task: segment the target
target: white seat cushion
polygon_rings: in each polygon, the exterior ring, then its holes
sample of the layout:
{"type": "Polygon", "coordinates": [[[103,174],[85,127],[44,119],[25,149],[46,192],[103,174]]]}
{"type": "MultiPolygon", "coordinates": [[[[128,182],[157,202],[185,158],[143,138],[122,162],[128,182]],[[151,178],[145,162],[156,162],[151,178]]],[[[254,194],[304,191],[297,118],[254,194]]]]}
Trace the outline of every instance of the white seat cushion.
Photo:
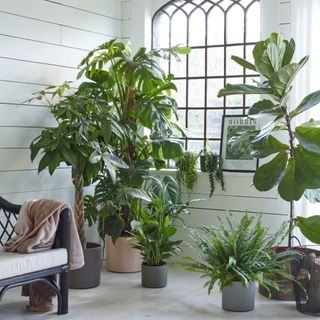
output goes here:
{"type": "Polygon", "coordinates": [[[45,251],[26,254],[22,254],[14,252],[6,252],[0,247],[0,280],[41,270],[66,264],[68,259],[67,254],[67,250],[62,248],[57,249],[53,249],[45,251]]]}

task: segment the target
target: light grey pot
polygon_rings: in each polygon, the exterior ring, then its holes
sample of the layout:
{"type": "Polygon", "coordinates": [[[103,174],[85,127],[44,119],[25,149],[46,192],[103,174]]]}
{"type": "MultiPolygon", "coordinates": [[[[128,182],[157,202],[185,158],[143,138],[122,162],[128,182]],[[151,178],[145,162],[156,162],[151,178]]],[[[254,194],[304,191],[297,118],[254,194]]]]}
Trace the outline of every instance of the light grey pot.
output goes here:
{"type": "Polygon", "coordinates": [[[255,282],[250,282],[249,287],[246,289],[241,283],[237,281],[238,282],[233,282],[231,286],[224,288],[222,292],[222,308],[226,310],[231,311],[243,312],[250,311],[254,309],[255,301],[255,282]]]}
{"type": "Polygon", "coordinates": [[[167,277],[168,269],[167,264],[165,264],[158,266],[152,266],[144,264],[142,264],[141,271],[141,275],[142,285],[143,287],[152,288],[159,288],[166,287],[167,283],[167,277]]]}

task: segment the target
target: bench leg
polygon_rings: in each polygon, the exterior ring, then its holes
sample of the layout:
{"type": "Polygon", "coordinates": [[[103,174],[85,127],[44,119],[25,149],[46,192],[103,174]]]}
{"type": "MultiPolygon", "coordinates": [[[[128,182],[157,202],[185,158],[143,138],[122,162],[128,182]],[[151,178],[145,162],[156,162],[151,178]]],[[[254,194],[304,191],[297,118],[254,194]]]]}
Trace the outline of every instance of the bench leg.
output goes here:
{"type": "Polygon", "coordinates": [[[69,281],[69,271],[67,267],[65,270],[60,273],[60,281],[59,279],[61,297],[61,301],[58,300],[58,313],[59,315],[68,313],[68,301],[69,281]]]}

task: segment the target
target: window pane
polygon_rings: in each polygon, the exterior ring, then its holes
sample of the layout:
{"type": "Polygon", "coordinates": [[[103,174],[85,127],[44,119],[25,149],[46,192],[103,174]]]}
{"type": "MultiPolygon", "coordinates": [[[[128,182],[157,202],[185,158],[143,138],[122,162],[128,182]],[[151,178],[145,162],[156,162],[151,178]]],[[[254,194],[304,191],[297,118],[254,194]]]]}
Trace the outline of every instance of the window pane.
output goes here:
{"type": "MultiPolygon", "coordinates": [[[[213,141],[209,140],[209,145],[213,152],[219,154],[220,152],[220,141],[213,141]]],[[[222,119],[221,122],[222,124],[222,119]]]]}
{"type": "Polygon", "coordinates": [[[210,107],[222,107],[223,105],[223,98],[218,98],[217,95],[219,90],[223,88],[223,79],[208,79],[207,82],[207,106],[210,107]]]}
{"type": "Polygon", "coordinates": [[[255,42],[259,41],[260,37],[260,3],[258,2],[254,2],[249,8],[247,12],[246,21],[247,25],[246,32],[246,41],[249,42],[255,42]]]}
{"type": "Polygon", "coordinates": [[[233,5],[228,12],[226,17],[227,25],[227,43],[243,43],[244,41],[244,10],[238,5],[233,5]]]}
{"type": "Polygon", "coordinates": [[[243,115],[243,111],[242,107],[241,109],[231,108],[233,109],[226,109],[226,115],[243,115]]]}
{"type": "Polygon", "coordinates": [[[189,110],[188,113],[188,137],[199,138],[203,138],[204,136],[204,111],[202,110],[189,110]]]}
{"type": "Polygon", "coordinates": [[[190,46],[194,46],[205,45],[205,16],[204,12],[200,9],[196,9],[191,15],[189,21],[189,44],[190,46]]]}
{"type": "Polygon", "coordinates": [[[178,123],[184,130],[186,127],[186,110],[184,109],[181,110],[180,108],[178,111],[178,116],[179,118],[178,123]]]}
{"type": "Polygon", "coordinates": [[[192,49],[192,50],[189,55],[189,76],[204,76],[205,74],[205,50],[203,49],[192,49]]]}
{"type": "Polygon", "coordinates": [[[190,80],[188,81],[189,85],[188,100],[188,107],[192,107],[203,108],[205,103],[205,80],[201,79],[199,80],[190,80]]]}
{"type": "MultiPolygon", "coordinates": [[[[188,150],[196,152],[199,152],[203,147],[203,143],[204,145],[203,141],[195,140],[188,140],[188,150]]],[[[198,166],[199,168],[199,163],[198,166]]]]}
{"type": "Polygon", "coordinates": [[[231,58],[232,55],[238,56],[242,58],[243,58],[243,54],[244,46],[229,46],[231,47],[227,47],[227,62],[226,60],[227,65],[227,69],[226,74],[229,75],[242,75],[243,73],[243,67],[242,67],[234,61],[231,58]]]}
{"type": "Polygon", "coordinates": [[[221,133],[222,119],[223,111],[221,110],[208,110],[207,113],[207,134],[208,138],[219,138],[221,137],[221,133]]]}
{"type": "Polygon", "coordinates": [[[223,11],[218,7],[214,7],[216,8],[212,9],[208,16],[208,35],[207,37],[208,45],[211,45],[224,44],[224,15],[223,11]]]}
{"type": "Polygon", "coordinates": [[[179,108],[185,108],[186,106],[186,80],[174,80],[174,84],[176,85],[177,89],[177,91],[172,90],[172,96],[177,102],[179,108]]]}
{"type": "Polygon", "coordinates": [[[176,77],[186,77],[186,55],[181,55],[180,57],[180,61],[178,61],[173,57],[171,57],[171,68],[170,72],[176,77]]]}
{"type": "Polygon", "coordinates": [[[170,24],[169,17],[164,13],[160,11],[156,15],[154,20],[155,22],[153,28],[153,47],[156,48],[165,47],[169,47],[169,28],[170,24]]]}
{"type": "MultiPolygon", "coordinates": [[[[230,96],[226,97],[226,106],[229,107],[236,107],[243,106],[243,95],[233,95],[235,96],[230,96]]],[[[239,77],[240,78],[229,78],[227,79],[227,83],[234,84],[240,84],[244,83],[244,79],[239,77]]]]}
{"type": "Polygon", "coordinates": [[[186,45],[187,43],[187,18],[185,14],[180,10],[178,10],[173,16],[171,22],[171,46],[177,45],[178,44],[182,44],[186,45]]]}
{"type": "Polygon", "coordinates": [[[207,69],[208,76],[223,76],[224,72],[224,49],[222,48],[208,48],[207,52],[208,58],[208,71],[207,69]]]}

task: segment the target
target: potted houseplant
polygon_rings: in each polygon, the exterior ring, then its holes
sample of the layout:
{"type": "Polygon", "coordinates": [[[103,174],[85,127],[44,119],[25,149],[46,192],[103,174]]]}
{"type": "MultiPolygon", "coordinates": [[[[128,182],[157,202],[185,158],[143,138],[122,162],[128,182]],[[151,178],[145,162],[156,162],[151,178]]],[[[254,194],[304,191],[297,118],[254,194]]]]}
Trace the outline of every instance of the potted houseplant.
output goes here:
{"type": "Polygon", "coordinates": [[[101,245],[86,242],[84,227],[83,188],[96,180],[99,172],[105,167],[110,176],[115,180],[115,169],[128,166],[121,160],[114,156],[108,144],[109,139],[105,132],[114,130],[117,134],[122,135],[118,128],[113,125],[105,114],[110,111],[105,106],[104,102],[88,96],[88,89],[87,85],[81,85],[74,93],[68,82],[58,87],[50,87],[36,94],[36,99],[43,100],[49,104],[51,113],[57,122],[57,127],[44,129],[30,144],[32,162],[39,153],[41,157],[37,171],[42,172],[46,167],[51,175],[64,163],[71,167],[71,176],[75,191],[74,215],[80,239],[84,250],[85,264],[83,268],[71,272],[70,286],[74,288],[87,288],[99,285],[100,281],[101,259],[101,245]],[[99,161],[91,161],[91,155],[98,151],[104,150],[104,157],[99,161]]]}
{"type": "Polygon", "coordinates": [[[220,225],[216,227],[200,227],[201,233],[195,228],[189,228],[191,237],[193,241],[191,246],[197,256],[197,260],[189,257],[192,263],[187,269],[191,271],[202,272],[202,278],[207,279],[204,286],[208,287],[208,295],[212,290],[214,286],[217,282],[222,292],[222,308],[231,311],[249,311],[254,309],[255,295],[255,281],[267,288],[279,288],[277,282],[271,280],[265,276],[271,272],[285,277],[292,278],[286,271],[283,260],[291,259],[289,252],[281,253],[276,253],[272,248],[278,244],[287,236],[287,225],[283,224],[277,232],[273,235],[267,236],[268,229],[262,225],[261,215],[258,218],[250,217],[247,212],[242,218],[238,224],[233,221],[233,215],[228,216],[225,223],[220,219],[220,225]]]}
{"type": "Polygon", "coordinates": [[[303,196],[313,202],[319,202],[320,178],[320,170],[319,166],[320,160],[320,133],[319,122],[314,119],[301,123],[301,117],[307,111],[319,104],[320,100],[320,90],[308,94],[296,107],[289,109],[288,103],[293,82],[300,69],[309,61],[307,56],[303,58],[297,63],[292,62],[295,49],[294,40],[283,40],[281,34],[273,33],[269,38],[256,44],[253,51],[254,64],[233,55],[233,60],[245,68],[259,73],[263,79],[262,83],[257,81],[255,85],[241,84],[228,84],[219,92],[218,97],[240,94],[260,94],[265,95],[263,99],[253,104],[249,109],[248,116],[252,118],[272,117],[270,121],[259,130],[247,132],[233,139],[233,142],[247,140],[252,150],[252,155],[258,158],[272,157],[267,162],[260,166],[254,174],[253,183],[258,191],[267,191],[277,186],[280,197],[290,203],[290,233],[288,239],[288,247],[292,246],[293,237],[291,231],[294,225],[300,228],[305,237],[315,243],[320,243],[320,215],[305,218],[294,215],[294,201],[298,201],[303,196]]]}
{"type": "Polygon", "coordinates": [[[146,204],[142,204],[138,209],[137,220],[132,220],[132,229],[135,235],[136,241],[134,247],[140,250],[143,260],[141,274],[142,286],[152,288],[160,288],[167,286],[167,266],[166,259],[176,253],[180,250],[179,246],[183,240],[171,240],[172,236],[176,233],[176,227],[174,223],[177,219],[181,219],[181,214],[186,213],[187,204],[182,202],[180,190],[178,183],[170,176],[164,176],[163,178],[151,177],[147,187],[147,191],[150,195],[151,201],[146,204]]]}
{"type": "Polygon", "coordinates": [[[175,163],[177,171],[176,172],[176,178],[180,188],[185,187],[187,191],[189,198],[191,197],[192,192],[193,192],[197,182],[197,178],[198,160],[200,155],[201,154],[193,151],[184,151],[183,156],[176,160],[175,163]]]}
{"type": "MultiPolygon", "coordinates": [[[[111,189],[120,196],[110,200],[109,195],[102,197],[98,189],[97,191],[96,202],[100,216],[104,218],[104,228],[107,234],[107,255],[122,243],[126,244],[131,232],[131,222],[133,218],[133,212],[132,207],[135,196],[128,196],[121,191],[127,188],[138,190],[142,188],[145,178],[152,166],[159,169],[165,166],[166,160],[180,157],[183,153],[182,144],[172,137],[174,131],[182,131],[175,122],[177,103],[170,95],[171,90],[177,90],[172,81],[172,75],[168,75],[160,68],[159,59],[178,58],[178,54],[185,54],[189,52],[190,48],[177,47],[148,51],[144,48],[140,48],[133,56],[130,44],[125,44],[114,39],[103,44],[90,52],[80,65],[81,70],[77,78],[84,76],[89,80],[87,84],[91,89],[91,95],[103,98],[111,109],[109,119],[119,127],[125,134],[121,137],[113,132],[109,132],[110,141],[114,154],[126,164],[127,168],[120,168],[116,184],[112,184],[112,180],[102,178],[99,182],[99,188],[111,189]]],[[[96,153],[97,161],[104,153],[96,153]]],[[[107,264],[110,268],[111,258],[107,257],[107,264]]],[[[116,254],[114,259],[122,255],[116,254]]],[[[140,256],[137,250],[135,255],[140,256]]],[[[111,271],[122,271],[120,269],[111,271]]]]}

